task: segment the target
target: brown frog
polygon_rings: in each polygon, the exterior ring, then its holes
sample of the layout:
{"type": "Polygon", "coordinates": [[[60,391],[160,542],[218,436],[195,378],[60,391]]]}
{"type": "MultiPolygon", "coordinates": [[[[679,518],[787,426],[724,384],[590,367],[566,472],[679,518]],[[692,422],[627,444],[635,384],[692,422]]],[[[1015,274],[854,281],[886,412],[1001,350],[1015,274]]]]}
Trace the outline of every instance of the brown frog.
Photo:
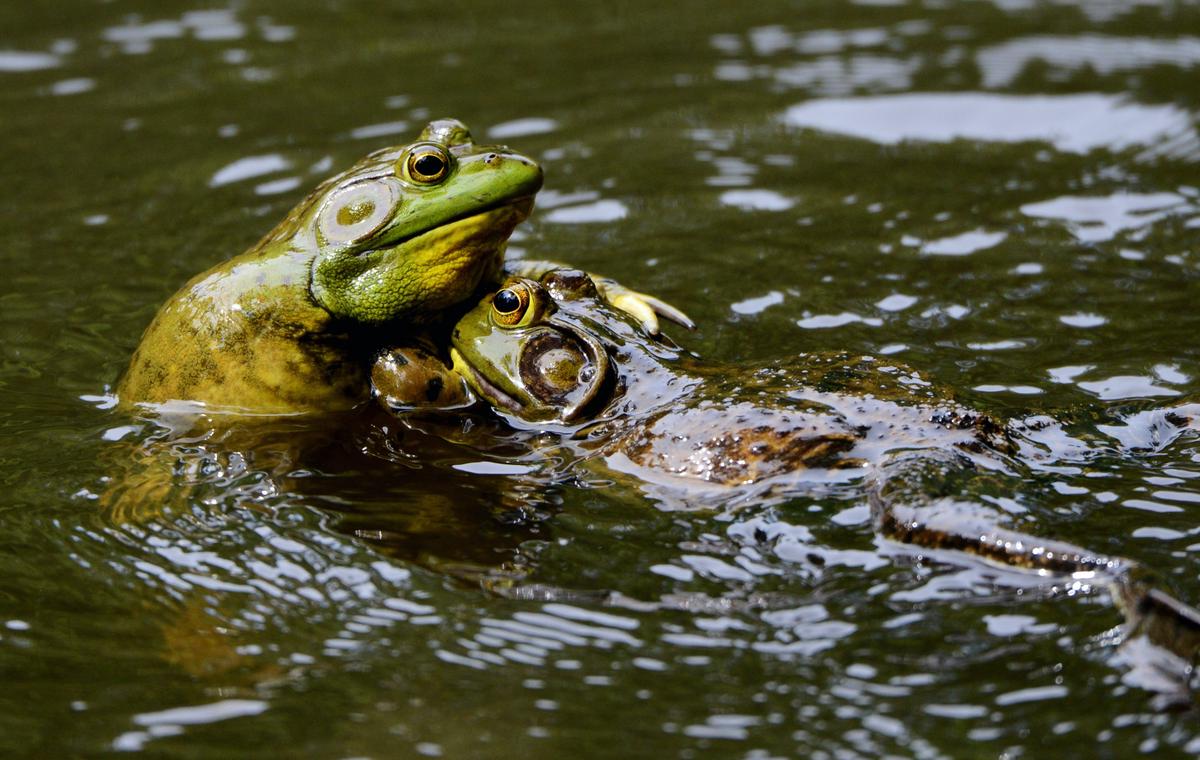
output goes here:
{"type": "MultiPolygon", "coordinates": [[[[666,509],[700,508],[864,483],[877,531],[887,539],[929,550],[951,550],[1004,566],[1109,589],[1132,627],[1149,632],[1155,641],[1190,657],[1200,643],[1200,613],[1157,589],[1150,573],[1135,561],[1024,533],[1011,515],[970,494],[974,483],[990,483],[1022,470],[1051,469],[1064,456],[1086,457],[1091,447],[1048,419],[1007,425],[948,400],[948,395],[912,370],[889,361],[843,354],[798,355],[785,361],[747,367],[705,363],[665,339],[652,337],[601,297],[589,275],[561,268],[536,279],[513,277],[459,320],[452,332],[451,370],[429,352],[407,347],[383,353],[371,374],[376,394],[389,408],[402,413],[415,408],[460,408],[479,398],[515,428],[539,434],[531,439],[568,468],[587,467],[630,481],[666,509]],[[1039,441],[1052,434],[1061,441],[1053,455],[1039,441]]],[[[1173,431],[1192,426],[1195,404],[1157,413],[1173,431]]]]}

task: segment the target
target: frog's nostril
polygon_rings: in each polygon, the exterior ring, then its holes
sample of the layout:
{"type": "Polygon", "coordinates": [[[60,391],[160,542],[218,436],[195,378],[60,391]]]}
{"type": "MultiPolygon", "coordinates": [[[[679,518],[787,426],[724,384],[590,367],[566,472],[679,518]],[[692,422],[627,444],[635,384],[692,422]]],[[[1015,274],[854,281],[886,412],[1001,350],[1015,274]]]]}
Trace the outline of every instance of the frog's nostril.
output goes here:
{"type": "Polygon", "coordinates": [[[496,153],[489,153],[484,157],[485,164],[491,164],[499,159],[499,155],[496,153]]]}

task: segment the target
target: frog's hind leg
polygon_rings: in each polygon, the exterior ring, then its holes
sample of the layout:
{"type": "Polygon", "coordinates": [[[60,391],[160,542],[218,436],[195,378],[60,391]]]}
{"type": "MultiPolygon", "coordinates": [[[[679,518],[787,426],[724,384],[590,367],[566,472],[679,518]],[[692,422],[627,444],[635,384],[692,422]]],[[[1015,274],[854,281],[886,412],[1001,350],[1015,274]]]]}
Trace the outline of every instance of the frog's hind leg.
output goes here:
{"type": "Polygon", "coordinates": [[[111,525],[136,525],[159,519],[170,513],[186,510],[191,490],[179,482],[180,456],[171,446],[155,442],[148,445],[135,445],[119,442],[106,455],[109,473],[105,478],[97,500],[100,512],[111,525]]]}
{"type": "Polygon", "coordinates": [[[1045,538],[1004,526],[1013,516],[969,495],[987,489],[995,474],[977,470],[965,455],[952,451],[921,451],[892,456],[875,470],[869,482],[869,495],[875,528],[887,540],[928,549],[960,552],[1018,572],[1032,572],[1048,579],[1077,581],[1106,588],[1125,619],[1125,641],[1141,636],[1190,664],[1200,653],[1200,611],[1162,591],[1152,571],[1136,561],[1045,538]]]}
{"type": "Polygon", "coordinates": [[[876,529],[885,537],[900,543],[963,552],[1005,567],[1061,576],[1087,574],[1107,579],[1129,573],[1137,564],[1130,560],[1085,549],[1068,543],[1046,539],[1003,526],[1012,516],[969,494],[996,490],[997,481],[1006,480],[1006,474],[978,470],[964,455],[951,451],[922,451],[893,457],[877,468],[869,483],[869,496],[876,529]]]}

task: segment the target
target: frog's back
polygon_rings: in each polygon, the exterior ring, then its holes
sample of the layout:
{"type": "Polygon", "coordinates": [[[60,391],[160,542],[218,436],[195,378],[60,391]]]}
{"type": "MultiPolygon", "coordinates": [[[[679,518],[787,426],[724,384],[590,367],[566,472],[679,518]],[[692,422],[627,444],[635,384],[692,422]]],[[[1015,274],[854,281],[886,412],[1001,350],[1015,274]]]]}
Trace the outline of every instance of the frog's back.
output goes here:
{"type": "Polygon", "coordinates": [[[349,408],[365,398],[365,365],[358,359],[349,335],[337,330],[330,315],[308,300],[304,263],[285,256],[266,257],[258,247],[193,279],[164,304],[147,329],[116,392],[123,403],[159,404],[172,401],[199,401],[211,407],[267,413],[280,413],[349,408]]]}
{"type": "Polygon", "coordinates": [[[722,365],[689,364],[685,370],[703,379],[661,408],[627,421],[613,448],[637,466],[682,477],[729,485],[747,484],[793,472],[812,477],[815,470],[841,470],[878,462],[893,451],[929,448],[992,449],[1003,443],[1004,427],[949,400],[946,394],[904,365],[843,353],[802,354],[770,364],[722,365]]]}

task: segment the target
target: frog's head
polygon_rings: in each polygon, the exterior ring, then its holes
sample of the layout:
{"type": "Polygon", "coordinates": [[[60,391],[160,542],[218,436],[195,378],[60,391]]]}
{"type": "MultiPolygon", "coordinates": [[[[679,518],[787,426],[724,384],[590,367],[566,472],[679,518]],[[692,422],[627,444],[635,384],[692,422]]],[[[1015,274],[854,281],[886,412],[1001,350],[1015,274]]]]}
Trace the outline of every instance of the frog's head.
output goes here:
{"type": "Polygon", "coordinates": [[[540,281],[512,277],[496,293],[482,301],[456,324],[452,337],[452,355],[455,369],[478,395],[494,407],[529,421],[553,420],[565,423],[575,422],[604,407],[619,386],[618,369],[608,350],[628,340],[637,330],[628,317],[606,304],[587,274],[577,270],[561,269],[548,272],[540,281]]]}
{"type": "Polygon", "coordinates": [[[475,145],[465,124],[449,118],[430,123],[412,145],[378,151],[319,189],[310,209],[309,223],[317,251],[312,265],[311,292],[316,301],[336,317],[367,323],[381,323],[397,318],[418,323],[469,297],[483,281],[499,274],[505,245],[515,226],[526,218],[542,182],[542,169],[531,159],[504,147],[475,145]]]}

